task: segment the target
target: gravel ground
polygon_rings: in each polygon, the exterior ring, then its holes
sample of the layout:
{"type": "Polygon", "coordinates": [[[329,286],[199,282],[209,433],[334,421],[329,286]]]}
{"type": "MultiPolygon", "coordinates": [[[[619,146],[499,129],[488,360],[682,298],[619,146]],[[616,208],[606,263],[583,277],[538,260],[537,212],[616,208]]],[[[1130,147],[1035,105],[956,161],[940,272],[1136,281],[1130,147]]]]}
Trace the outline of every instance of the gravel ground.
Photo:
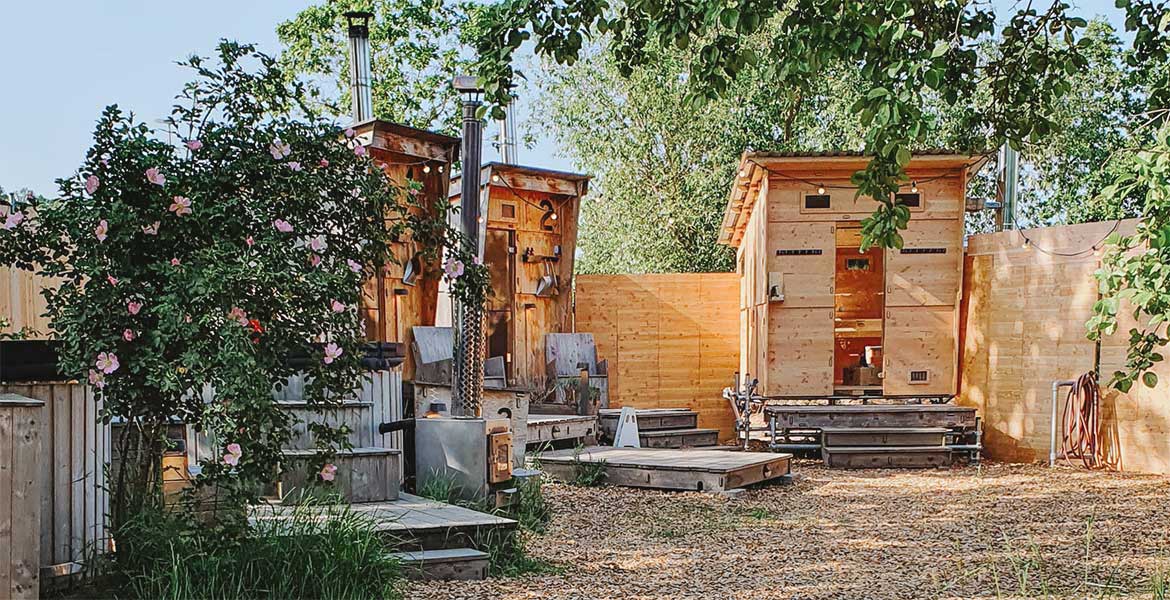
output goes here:
{"type": "Polygon", "coordinates": [[[1170,570],[1170,478],[1031,466],[994,464],[941,470],[827,470],[815,462],[796,463],[797,483],[760,487],[734,499],[703,493],[671,493],[616,487],[582,488],[546,483],[545,492],[556,513],[545,535],[526,535],[529,554],[564,568],[561,574],[491,579],[479,582],[431,582],[410,584],[406,596],[418,599],[701,599],[1120,598],[1152,598],[1153,574],[1170,570]]]}

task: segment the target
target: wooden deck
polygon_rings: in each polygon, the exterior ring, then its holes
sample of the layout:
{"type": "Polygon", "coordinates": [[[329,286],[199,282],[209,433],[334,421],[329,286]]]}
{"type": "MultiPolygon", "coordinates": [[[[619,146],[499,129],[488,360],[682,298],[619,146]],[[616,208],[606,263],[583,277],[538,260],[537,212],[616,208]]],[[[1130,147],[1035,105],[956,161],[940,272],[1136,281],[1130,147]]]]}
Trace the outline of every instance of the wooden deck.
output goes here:
{"type": "Polygon", "coordinates": [[[772,421],[777,429],[820,429],[828,427],[920,427],[975,428],[976,413],[974,408],[943,404],[885,405],[866,405],[766,405],[763,410],[766,419],[772,421]]]}
{"type": "MultiPolygon", "coordinates": [[[[513,531],[518,524],[514,520],[428,499],[402,492],[396,500],[381,502],[359,503],[348,505],[350,511],[373,519],[378,532],[393,539],[402,550],[477,547],[481,538],[494,530],[513,531]]],[[[296,507],[280,505],[254,507],[251,519],[275,518],[279,519],[288,518],[296,507]]],[[[326,515],[329,507],[321,507],[320,511],[326,515]]]]}
{"type": "Polygon", "coordinates": [[[528,414],[527,423],[527,437],[526,444],[531,445],[541,445],[564,440],[579,440],[583,443],[593,443],[596,437],[598,429],[598,417],[590,415],[528,414]]]}
{"type": "Polygon", "coordinates": [[[560,451],[543,455],[541,459],[542,469],[561,480],[573,480],[578,461],[592,464],[605,463],[606,484],[677,490],[724,491],[786,476],[790,473],[790,454],[774,453],[751,453],[732,450],[698,449],[670,449],[591,447],[582,450],[578,456],[574,451],[560,451]]]}

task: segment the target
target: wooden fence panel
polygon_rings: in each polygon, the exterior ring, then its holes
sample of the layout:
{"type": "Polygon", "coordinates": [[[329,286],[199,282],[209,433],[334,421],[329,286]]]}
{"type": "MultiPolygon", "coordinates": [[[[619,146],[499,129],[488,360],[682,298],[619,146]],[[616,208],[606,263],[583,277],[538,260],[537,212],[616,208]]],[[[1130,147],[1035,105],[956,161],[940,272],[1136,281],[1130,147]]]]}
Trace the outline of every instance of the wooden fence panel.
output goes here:
{"type": "Polygon", "coordinates": [[[91,551],[104,549],[107,540],[106,527],[109,501],[106,486],[106,469],[110,460],[110,433],[108,425],[100,425],[97,421],[100,404],[89,386],[74,382],[47,382],[37,383],[0,385],[0,394],[10,393],[42,401],[42,450],[39,461],[35,461],[38,477],[42,482],[39,508],[42,514],[39,539],[41,567],[84,563],[91,551]]]}
{"type": "Polygon", "coordinates": [[[732,415],[720,392],[731,383],[739,362],[739,279],[735,273],[582,275],[576,277],[576,332],[594,334],[599,359],[607,360],[609,368],[609,401],[611,407],[632,406],[640,408],[689,408],[699,413],[699,427],[719,429],[722,440],[733,437],[732,415]]]}
{"type": "MultiPolygon", "coordinates": [[[[1093,274],[1102,258],[1091,249],[1114,228],[1111,222],[1026,230],[1031,246],[1025,246],[1019,231],[971,236],[969,240],[963,289],[960,403],[978,408],[984,420],[986,454],[991,458],[1010,461],[1047,461],[1051,426],[1051,382],[1072,379],[1094,368],[1095,344],[1085,337],[1085,324],[1099,295],[1093,274]]],[[[1170,474],[1170,364],[1163,362],[1154,367],[1160,382],[1154,390],[1137,383],[1128,395],[1106,388],[1101,409],[1103,437],[1114,459],[1124,470],[1170,474]]],[[[1129,312],[1123,308],[1124,317],[1117,333],[1101,342],[1101,371],[1105,386],[1112,372],[1124,366],[1129,328],[1137,325],[1124,322],[1129,312]]],[[[1124,221],[1118,229],[1123,233],[1132,233],[1136,221],[1124,221]]],[[[1063,409],[1064,390],[1059,398],[1063,409]]]]}
{"type": "Polygon", "coordinates": [[[40,579],[41,512],[42,502],[40,489],[45,483],[39,472],[42,460],[42,430],[44,426],[44,405],[42,401],[11,394],[0,394],[0,597],[18,600],[38,598],[40,579]]]}

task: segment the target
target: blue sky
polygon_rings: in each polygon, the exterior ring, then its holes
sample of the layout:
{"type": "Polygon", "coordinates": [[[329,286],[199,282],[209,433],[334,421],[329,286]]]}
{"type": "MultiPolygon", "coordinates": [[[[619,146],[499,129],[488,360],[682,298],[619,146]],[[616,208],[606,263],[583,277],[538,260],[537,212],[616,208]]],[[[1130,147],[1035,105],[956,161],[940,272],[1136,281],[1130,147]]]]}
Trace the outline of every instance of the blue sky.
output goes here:
{"type": "MultiPolygon", "coordinates": [[[[189,75],[174,63],[193,53],[208,54],[220,38],[256,43],[265,53],[279,53],[274,27],[312,2],[305,0],[202,0],[195,2],[132,0],[74,0],[61,2],[5,2],[0,11],[5,33],[0,34],[0,74],[4,90],[0,95],[0,186],[8,190],[26,187],[50,196],[55,192],[54,178],[68,175],[80,164],[102,107],[115,103],[149,123],[168,115],[173,97],[189,75]]],[[[555,143],[544,139],[534,148],[520,150],[523,163],[561,169],[573,169],[571,162],[555,156],[555,143]]],[[[1089,14],[1105,14],[1118,21],[1112,0],[1093,0],[1076,3],[1089,14]]],[[[494,159],[497,153],[485,142],[485,158],[494,159]]]]}

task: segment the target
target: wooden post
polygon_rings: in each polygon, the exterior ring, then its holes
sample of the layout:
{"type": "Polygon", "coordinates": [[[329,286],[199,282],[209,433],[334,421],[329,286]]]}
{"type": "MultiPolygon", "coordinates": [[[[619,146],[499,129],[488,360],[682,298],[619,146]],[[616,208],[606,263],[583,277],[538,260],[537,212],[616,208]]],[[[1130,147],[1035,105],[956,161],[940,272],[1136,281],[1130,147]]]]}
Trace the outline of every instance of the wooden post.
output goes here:
{"type": "Polygon", "coordinates": [[[39,598],[41,487],[45,482],[39,478],[43,401],[3,393],[0,397],[0,596],[18,600],[39,598]]]}

